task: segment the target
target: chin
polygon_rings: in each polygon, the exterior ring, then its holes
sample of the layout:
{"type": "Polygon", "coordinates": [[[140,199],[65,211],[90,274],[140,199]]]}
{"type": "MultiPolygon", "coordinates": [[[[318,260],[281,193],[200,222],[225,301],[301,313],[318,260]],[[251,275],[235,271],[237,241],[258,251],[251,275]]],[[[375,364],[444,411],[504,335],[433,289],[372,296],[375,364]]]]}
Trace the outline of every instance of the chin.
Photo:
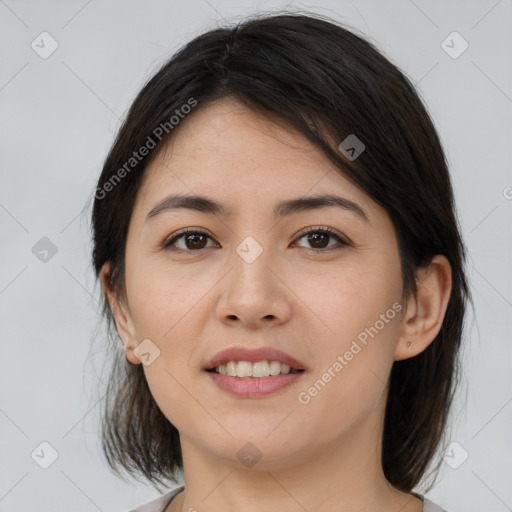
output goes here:
{"type": "Polygon", "coordinates": [[[226,464],[235,466],[239,468],[245,466],[249,469],[270,471],[290,468],[300,460],[304,459],[310,449],[307,444],[303,446],[298,445],[296,440],[290,442],[290,437],[296,437],[292,434],[284,436],[276,431],[268,435],[273,429],[266,428],[264,432],[240,428],[238,432],[231,432],[234,437],[225,437],[215,446],[210,446],[211,451],[218,457],[225,460],[226,464]]]}

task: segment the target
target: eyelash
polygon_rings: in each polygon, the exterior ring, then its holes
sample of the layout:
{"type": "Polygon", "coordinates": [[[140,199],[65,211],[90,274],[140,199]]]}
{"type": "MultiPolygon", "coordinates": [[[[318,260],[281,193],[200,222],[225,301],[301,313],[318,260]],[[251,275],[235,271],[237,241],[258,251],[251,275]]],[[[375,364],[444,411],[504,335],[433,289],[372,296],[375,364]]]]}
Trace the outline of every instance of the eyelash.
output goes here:
{"type": "MultiPolygon", "coordinates": [[[[307,250],[317,253],[326,252],[332,250],[339,250],[352,244],[350,243],[340,235],[332,229],[327,227],[310,227],[298,234],[298,240],[311,233],[319,233],[329,235],[334,238],[336,238],[340,246],[321,249],[316,249],[312,248],[307,250]]],[[[207,237],[213,239],[208,233],[192,228],[187,228],[166,239],[161,245],[162,249],[179,251],[191,254],[206,249],[206,248],[194,250],[175,248],[171,248],[174,243],[186,235],[193,234],[202,235],[207,237]]]]}

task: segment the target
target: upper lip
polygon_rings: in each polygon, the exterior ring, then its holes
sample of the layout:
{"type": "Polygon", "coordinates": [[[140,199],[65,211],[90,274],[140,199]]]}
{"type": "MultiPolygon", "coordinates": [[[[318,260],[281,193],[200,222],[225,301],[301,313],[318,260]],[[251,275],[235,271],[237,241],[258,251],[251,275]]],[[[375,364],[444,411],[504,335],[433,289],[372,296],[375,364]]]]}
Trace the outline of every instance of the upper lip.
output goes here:
{"type": "Polygon", "coordinates": [[[210,370],[230,361],[243,361],[254,362],[266,360],[269,361],[279,361],[280,363],[289,365],[292,369],[301,370],[305,370],[305,366],[294,358],[282,351],[271,347],[252,348],[252,349],[241,346],[234,346],[221,351],[215,355],[209,360],[205,369],[210,370]]]}

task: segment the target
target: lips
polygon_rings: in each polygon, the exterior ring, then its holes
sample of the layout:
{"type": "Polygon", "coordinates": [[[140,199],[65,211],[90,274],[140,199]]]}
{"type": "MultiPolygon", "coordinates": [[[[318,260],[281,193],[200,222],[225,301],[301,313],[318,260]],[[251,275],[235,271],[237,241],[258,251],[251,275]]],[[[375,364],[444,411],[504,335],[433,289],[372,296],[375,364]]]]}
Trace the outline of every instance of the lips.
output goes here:
{"type": "Polygon", "coordinates": [[[233,361],[246,361],[251,362],[266,361],[278,361],[283,364],[289,365],[291,369],[300,370],[306,370],[305,366],[294,358],[282,351],[271,347],[265,347],[253,349],[249,349],[241,346],[236,346],[224,350],[218,353],[209,360],[204,369],[209,371],[221,365],[233,361]]]}

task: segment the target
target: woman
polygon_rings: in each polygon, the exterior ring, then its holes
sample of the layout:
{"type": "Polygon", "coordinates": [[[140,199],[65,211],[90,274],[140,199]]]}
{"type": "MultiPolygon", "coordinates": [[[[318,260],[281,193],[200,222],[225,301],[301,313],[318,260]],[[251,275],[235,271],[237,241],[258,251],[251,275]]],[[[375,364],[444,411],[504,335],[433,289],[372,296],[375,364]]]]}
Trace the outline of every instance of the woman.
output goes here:
{"type": "Polygon", "coordinates": [[[97,185],[92,222],[94,236],[93,263],[104,292],[104,312],[116,340],[114,365],[103,415],[103,448],[111,468],[146,477],[155,486],[184,477],[184,485],[136,511],[377,510],[384,512],[431,512],[443,510],[413,489],[441,464],[434,456],[443,439],[456,382],[464,315],[469,293],[465,271],[465,251],[456,215],[451,183],[442,147],[429,115],[408,79],[369,42],[338,24],[316,15],[285,14],[251,18],[235,27],[212,30],[189,42],[148,82],[136,98],[108,156],[97,185]]]}

